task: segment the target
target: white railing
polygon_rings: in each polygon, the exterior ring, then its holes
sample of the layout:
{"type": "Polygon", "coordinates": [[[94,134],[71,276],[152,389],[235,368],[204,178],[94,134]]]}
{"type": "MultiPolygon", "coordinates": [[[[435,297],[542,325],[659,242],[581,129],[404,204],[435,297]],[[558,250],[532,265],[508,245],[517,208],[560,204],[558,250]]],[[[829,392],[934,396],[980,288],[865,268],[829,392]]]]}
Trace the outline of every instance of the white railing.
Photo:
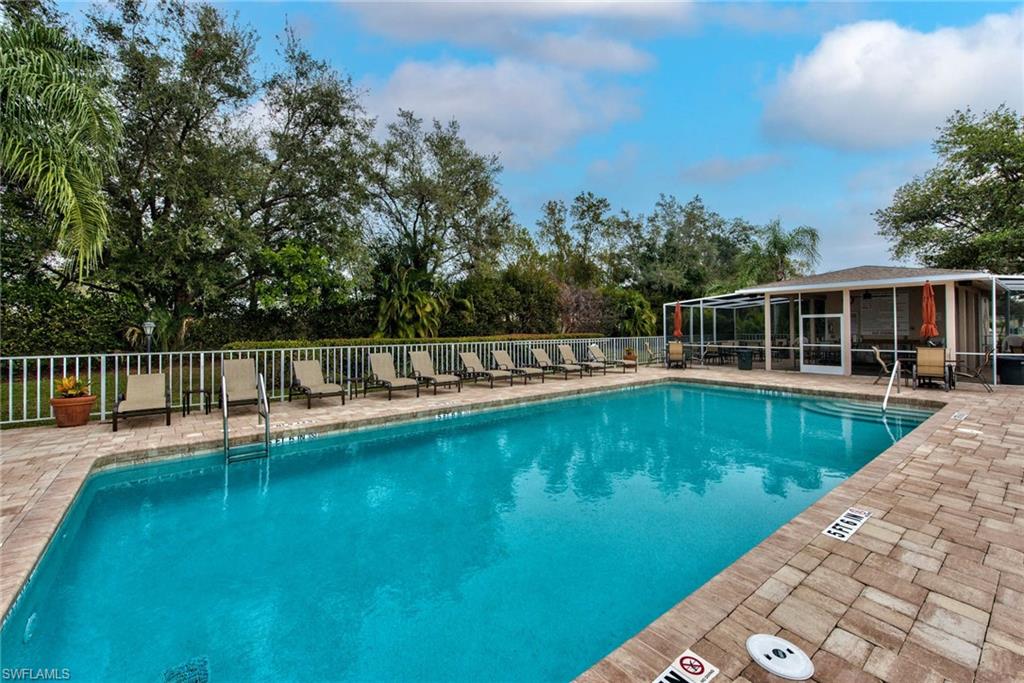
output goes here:
{"type": "Polygon", "coordinates": [[[657,353],[664,353],[664,338],[660,336],[641,337],[610,337],[460,342],[423,342],[419,343],[235,350],[189,351],[0,357],[0,425],[40,422],[53,419],[50,405],[55,381],[64,376],[76,376],[91,385],[91,392],[99,397],[93,416],[106,419],[124,388],[128,374],[159,372],[166,374],[173,405],[180,408],[185,391],[204,390],[215,396],[220,393],[221,364],[225,359],[254,358],[258,371],[265,375],[269,400],[286,401],[291,380],[291,360],[319,360],[326,375],[340,377],[350,382],[369,374],[368,354],[372,352],[391,352],[401,376],[411,373],[408,351],[430,351],[438,372],[451,373],[459,369],[459,352],[473,351],[490,364],[493,349],[506,350],[517,364],[532,365],[531,348],[542,348],[557,360],[557,344],[570,344],[578,358],[586,358],[589,344],[598,343],[610,358],[620,358],[627,347],[635,349],[641,363],[647,362],[646,343],[657,353]]]}
{"type": "Polygon", "coordinates": [[[891,392],[894,381],[899,394],[899,380],[901,372],[901,364],[899,360],[895,360],[889,379],[882,406],[883,415],[886,412],[891,392]]]}

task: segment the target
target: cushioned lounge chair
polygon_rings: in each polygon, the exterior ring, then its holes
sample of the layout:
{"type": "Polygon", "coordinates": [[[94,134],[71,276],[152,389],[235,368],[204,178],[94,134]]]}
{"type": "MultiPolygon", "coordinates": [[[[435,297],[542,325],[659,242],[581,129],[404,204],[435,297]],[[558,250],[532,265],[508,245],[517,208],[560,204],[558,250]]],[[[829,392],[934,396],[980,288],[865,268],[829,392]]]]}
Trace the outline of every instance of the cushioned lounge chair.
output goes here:
{"type": "Polygon", "coordinates": [[[432,386],[436,396],[438,386],[456,386],[458,391],[461,392],[462,379],[456,375],[436,373],[430,353],[425,351],[414,351],[409,353],[415,379],[428,386],[432,386]]]}
{"type": "Polygon", "coordinates": [[[417,398],[419,395],[420,383],[416,379],[397,377],[395,370],[395,364],[391,352],[369,353],[372,374],[364,382],[364,398],[369,387],[386,387],[388,394],[388,401],[392,399],[392,390],[410,390],[415,389],[417,398]]]}
{"type": "Polygon", "coordinates": [[[563,372],[566,380],[571,373],[578,373],[581,379],[583,374],[583,367],[578,365],[570,364],[557,364],[553,363],[545,350],[540,348],[532,348],[531,352],[537,362],[537,366],[546,372],[563,372]]]}
{"type": "Polygon", "coordinates": [[[222,362],[222,383],[226,385],[228,406],[259,405],[259,395],[255,360],[250,358],[242,359],[227,359],[222,362]]]}
{"type": "Polygon", "coordinates": [[[576,357],[570,345],[566,344],[559,344],[557,348],[564,364],[569,365],[576,365],[585,369],[592,376],[595,370],[600,370],[603,374],[607,374],[607,366],[601,363],[590,361],[579,361],[576,357]]]}
{"type": "Polygon", "coordinates": [[[319,361],[313,360],[292,360],[293,382],[289,389],[288,400],[292,400],[293,395],[304,395],[307,399],[307,408],[311,408],[311,399],[316,398],[323,398],[335,396],[341,396],[343,406],[346,400],[346,392],[342,384],[326,382],[319,361]]]}
{"type": "Polygon", "coordinates": [[[545,372],[542,368],[528,366],[524,367],[520,366],[516,366],[509,353],[502,350],[492,350],[492,355],[498,369],[504,370],[518,376],[522,376],[524,380],[524,384],[528,381],[530,377],[539,376],[543,384],[545,372]]]}
{"type": "Polygon", "coordinates": [[[594,362],[603,363],[606,367],[621,367],[624,374],[628,368],[633,368],[635,372],[638,372],[638,364],[637,360],[621,359],[608,359],[601,348],[596,344],[589,345],[589,352],[594,362]]]}
{"type": "Polygon", "coordinates": [[[460,352],[459,355],[463,365],[463,369],[459,374],[465,380],[471,380],[475,383],[479,378],[485,378],[489,380],[490,386],[493,389],[495,379],[503,380],[507,378],[511,386],[514,380],[514,376],[512,372],[500,369],[496,369],[490,370],[485,368],[482,362],[475,352],[460,352]]]}
{"type": "Polygon", "coordinates": [[[686,355],[683,343],[678,341],[670,341],[667,346],[666,364],[668,368],[677,367],[685,369],[687,365],[686,355]]]}
{"type": "Polygon", "coordinates": [[[112,424],[114,433],[118,430],[118,420],[130,417],[161,414],[166,414],[165,424],[169,426],[171,422],[171,400],[170,393],[166,387],[166,379],[163,373],[128,375],[125,393],[121,395],[113,411],[112,424]]]}

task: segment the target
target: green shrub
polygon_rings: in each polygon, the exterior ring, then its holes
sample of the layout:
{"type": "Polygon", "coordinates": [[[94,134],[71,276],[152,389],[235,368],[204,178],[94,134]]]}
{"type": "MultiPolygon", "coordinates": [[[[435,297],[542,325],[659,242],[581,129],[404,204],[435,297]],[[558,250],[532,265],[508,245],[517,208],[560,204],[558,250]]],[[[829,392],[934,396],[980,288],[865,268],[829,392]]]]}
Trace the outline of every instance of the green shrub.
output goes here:
{"type": "Polygon", "coordinates": [[[459,343],[526,340],[569,339],[601,337],[600,333],[588,333],[556,334],[517,334],[469,337],[449,337],[422,339],[368,338],[305,340],[241,341],[225,344],[223,348],[227,350],[248,350],[278,348],[301,348],[305,347],[400,345],[432,343],[459,343]]]}

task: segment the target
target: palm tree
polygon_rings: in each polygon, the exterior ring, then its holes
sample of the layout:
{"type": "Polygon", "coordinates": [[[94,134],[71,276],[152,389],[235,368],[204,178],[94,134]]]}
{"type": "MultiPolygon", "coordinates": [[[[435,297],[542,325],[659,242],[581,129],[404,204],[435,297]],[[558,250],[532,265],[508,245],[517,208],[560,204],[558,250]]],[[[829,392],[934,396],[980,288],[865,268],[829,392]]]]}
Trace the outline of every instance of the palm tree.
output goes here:
{"type": "Polygon", "coordinates": [[[54,221],[57,247],[76,264],[80,276],[95,263],[106,239],[108,220],[102,185],[104,173],[112,168],[122,128],[115,104],[107,92],[109,78],[100,55],[71,36],[61,27],[45,25],[34,18],[20,19],[0,18],[0,185],[19,187],[54,221]]]}
{"type": "Polygon", "coordinates": [[[744,285],[773,281],[781,281],[806,274],[816,266],[820,259],[818,248],[820,238],[817,230],[809,226],[801,226],[787,232],[777,219],[759,229],[757,241],[743,259],[744,285]]]}

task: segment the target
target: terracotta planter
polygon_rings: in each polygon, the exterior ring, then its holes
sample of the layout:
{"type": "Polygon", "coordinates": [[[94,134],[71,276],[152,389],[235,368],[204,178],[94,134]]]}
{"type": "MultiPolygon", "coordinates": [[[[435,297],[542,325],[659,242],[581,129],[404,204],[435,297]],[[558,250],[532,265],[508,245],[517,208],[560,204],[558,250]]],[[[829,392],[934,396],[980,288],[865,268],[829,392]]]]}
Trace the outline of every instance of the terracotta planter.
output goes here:
{"type": "Polygon", "coordinates": [[[91,395],[72,398],[54,398],[50,400],[58,427],[73,427],[85,425],[89,421],[91,410],[98,397],[91,395]]]}

